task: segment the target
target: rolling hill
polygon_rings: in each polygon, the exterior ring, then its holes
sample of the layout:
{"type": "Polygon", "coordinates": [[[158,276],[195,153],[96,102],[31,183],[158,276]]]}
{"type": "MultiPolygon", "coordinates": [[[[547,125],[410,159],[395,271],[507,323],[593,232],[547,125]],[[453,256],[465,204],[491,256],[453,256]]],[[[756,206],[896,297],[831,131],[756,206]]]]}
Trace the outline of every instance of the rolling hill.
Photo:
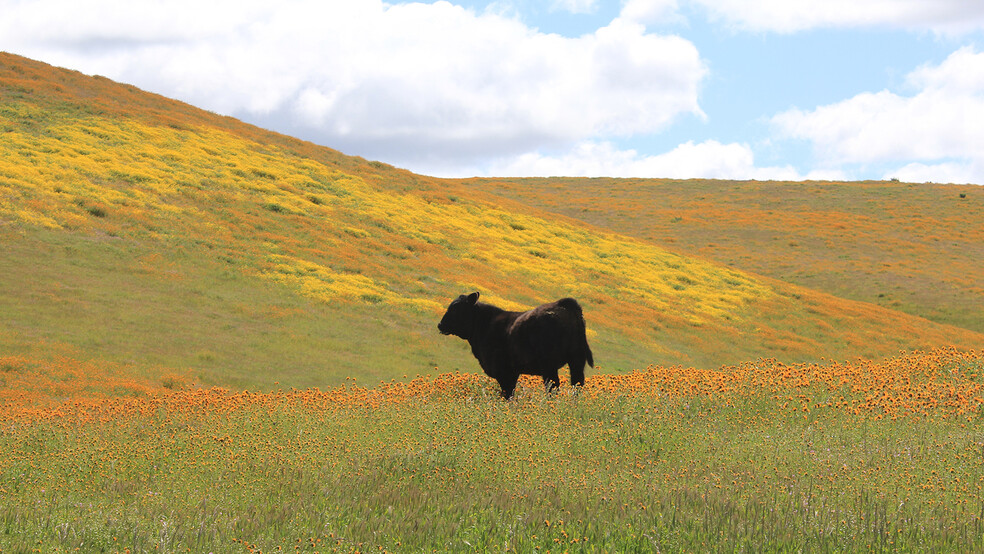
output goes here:
{"type": "Polygon", "coordinates": [[[764,275],[841,297],[868,302],[939,322],[984,332],[984,187],[973,185],[914,184],[894,182],[741,182],[704,180],[626,179],[471,179],[466,184],[543,209],[745,271],[764,275]]]}
{"type": "MultiPolygon", "coordinates": [[[[363,382],[405,378],[435,369],[478,371],[464,342],[438,335],[435,325],[450,298],[474,289],[504,307],[519,308],[571,294],[582,302],[599,371],[620,372],[655,364],[712,367],[762,356],[793,362],[833,358],[882,358],[900,351],[944,345],[971,348],[984,344],[980,330],[933,322],[892,308],[843,298],[729,266],[678,240],[670,251],[643,225],[577,220],[585,212],[560,215],[556,206],[498,195],[510,181],[467,182],[426,177],[270,132],[132,87],[0,53],[0,317],[0,353],[48,360],[58,357],[107,361],[115,370],[153,381],[182,370],[199,383],[256,389],[336,385],[353,376],[363,382]]],[[[739,258],[755,245],[720,241],[739,258]]],[[[812,240],[797,247],[803,256],[818,256],[812,240]]],[[[627,218],[644,217],[627,208],[618,213],[627,218]]],[[[820,232],[836,235],[833,219],[820,232]]],[[[736,189],[761,185],[730,183],[736,189]]]]}

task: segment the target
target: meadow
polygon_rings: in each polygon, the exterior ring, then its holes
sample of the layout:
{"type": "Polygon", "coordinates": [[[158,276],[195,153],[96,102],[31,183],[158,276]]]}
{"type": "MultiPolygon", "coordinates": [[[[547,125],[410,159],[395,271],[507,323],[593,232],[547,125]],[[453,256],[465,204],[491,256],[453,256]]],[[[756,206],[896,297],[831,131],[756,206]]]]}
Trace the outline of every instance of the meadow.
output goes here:
{"type": "Polygon", "coordinates": [[[0,552],[540,551],[549,552],[673,551],[984,551],[983,329],[980,323],[981,195],[950,198],[955,188],[901,184],[785,184],[603,180],[436,180],[280,135],[119,84],[0,52],[0,552]],[[582,302],[596,362],[583,388],[547,395],[536,380],[522,380],[515,400],[501,401],[495,382],[480,374],[466,344],[437,334],[436,324],[448,300],[472,289],[505,308],[517,309],[569,295],[582,302]],[[845,206],[856,205],[855,225],[845,227],[845,206]],[[920,221],[895,225],[906,208],[920,221]],[[901,197],[882,218],[877,204],[901,197]]]}
{"type": "MultiPolygon", "coordinates": [[[[516,401],[501,401],[491,379],[469,373],[447,373],[365,387],[352,382],[332,389],[282,390],[265,393],[219,389],[135,390],[133,395],[81,395],[55,403],[45,394],[6,399],[0,412],[0,495],[0,549],[7,551],[391,551],[609,552],[614,551],[891,551],[962,552],[984,549],[984,435],[981,431],[984,353],[946,349],[903,355],[886,361],[789,365],[767,359],[715,371],[655,366],[625,375],[593,375],[575,395],[566,387],[548,396],[532,378],[521,383],[516,401]]],[[[33,371],[31,360],[0,358],[4,377],[33,371]]],[[[49,372],[69,371],[74,362],[66,359],[49,372]]],[[[87,383],[86,370],[69,379],[87,383]]],[[[106,390],[107,380],[98,380],[92,388],[106,390]]]]}

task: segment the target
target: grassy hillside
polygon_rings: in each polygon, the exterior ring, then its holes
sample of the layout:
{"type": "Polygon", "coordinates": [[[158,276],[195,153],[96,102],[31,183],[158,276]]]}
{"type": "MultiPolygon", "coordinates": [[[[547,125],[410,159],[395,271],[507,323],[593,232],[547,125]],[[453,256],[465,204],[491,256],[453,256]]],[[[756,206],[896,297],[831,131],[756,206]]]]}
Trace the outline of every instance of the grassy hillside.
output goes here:
{"type": "Polygon", "coordinates": [[[984,333],[984,187],[969,185],[912,184],[892,182],[833,183],[736,182],[701,180],[572,179],[468,180],[469,185],[676,250],[841,297],[868,302],[940,322],[984,333]]]}
{"type": "Polygon", "coordinates": [[[463,342],[436,334],[436,323],[449,299],[471,289],[506,307],[518,308],[572,294],[583,302],[594,352],[604,371],[625,371],[655,363],[712,366],[768,355],[792,362],[821,358],[885,357],[900,350],[947,344],[968,347],[984,344],[982,335],[867,304],[848,301],[729,268],[487,194],[457,182],[432,179],[272,133],[125,86],[0,53],[0,258],[5,276],[0,282],[0,351],[43,358],[57,352],[80,359],[95,358],[119,363],[120,371],[156,377],[178,369],[200,382],[252,388],[326,386],[353,376],[370,383],[442,369],[478,370],[463,342]]]}

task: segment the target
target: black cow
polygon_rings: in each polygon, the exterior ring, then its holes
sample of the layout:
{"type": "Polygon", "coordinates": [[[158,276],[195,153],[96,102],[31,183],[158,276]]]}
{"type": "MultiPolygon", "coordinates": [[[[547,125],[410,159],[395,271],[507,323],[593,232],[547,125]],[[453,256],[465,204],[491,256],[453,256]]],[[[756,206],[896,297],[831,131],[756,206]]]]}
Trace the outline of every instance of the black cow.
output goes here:
{"type": "Polygon", "coordinates": [[[475,356],[486,374],[498,381],[503,398],[509,399],[513,393],[520,374],[540,375],[548,391],[559,387],[558,371],[565,363],[569,366],[572,385],[584,385],[584,363],[594,366],[592,353],[586,339],[585,325],[580,305],[572,297],[541,305],[526,312],[509,312],[489,304],[478,302],[479,292],[468,295],[461,295],[450,304],[438,327],[441,334],[457,336],[468,341],[475,356]]]}

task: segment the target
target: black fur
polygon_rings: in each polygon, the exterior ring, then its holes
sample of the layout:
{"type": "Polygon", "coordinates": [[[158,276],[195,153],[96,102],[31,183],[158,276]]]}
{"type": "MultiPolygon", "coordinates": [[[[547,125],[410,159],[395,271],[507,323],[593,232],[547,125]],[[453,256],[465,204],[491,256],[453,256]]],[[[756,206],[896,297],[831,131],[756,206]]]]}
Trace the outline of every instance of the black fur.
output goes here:
{"type": "Polygon", "coordinates": [[[526,312],[509,312],[489,304],[478,302],[479,292],[468,295],[461,295],[451,303],[438,326],[439,331],[446,335],[454,335],[468,341],[475,356],[486,374],[498,381],[505,399],[511,398],[520,374],[540,375],[549,391],[559,387],[558,371],[565,363],[569,366],[572,385],[584,385],[584,364],[594,366],[592,353],[586,339],[584,319],[580,305],[572,297],[541,305],[526,312]]]}

